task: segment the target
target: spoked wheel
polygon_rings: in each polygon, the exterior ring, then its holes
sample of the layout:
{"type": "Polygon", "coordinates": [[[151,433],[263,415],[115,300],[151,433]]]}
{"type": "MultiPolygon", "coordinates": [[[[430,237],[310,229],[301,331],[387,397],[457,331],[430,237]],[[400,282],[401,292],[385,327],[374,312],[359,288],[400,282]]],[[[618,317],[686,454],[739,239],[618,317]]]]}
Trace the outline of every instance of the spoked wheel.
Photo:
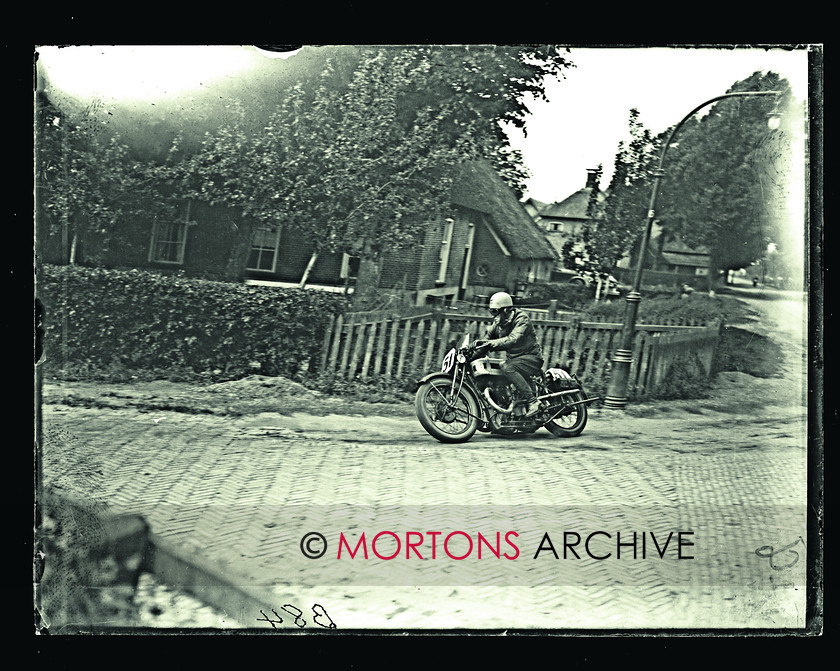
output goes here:
{"type": "MultiPolygon", "coordinates": [[[[579,435],[583,430],[587,422],[588,416],[588,410],[586,404],[579,404],[568,407],[560,414],[545,424],[546,429],[550,431],[555,437],[573,437],[579,435]]],[[[569,400],[573,402],[583,400],[582,393],[577,393],[568,395],[569,400]]]]}
{"type": "Polygon", "coordinates": [[[446,380],[431,380],[420,386],[415,397],[415,408],[418,419],[426,431],[441,442],[452,443],[464,442],[470,439],[478,428],[479,407],[472,395],[462,389],[454,398],[451,393],[451,383],[446,380]]]}

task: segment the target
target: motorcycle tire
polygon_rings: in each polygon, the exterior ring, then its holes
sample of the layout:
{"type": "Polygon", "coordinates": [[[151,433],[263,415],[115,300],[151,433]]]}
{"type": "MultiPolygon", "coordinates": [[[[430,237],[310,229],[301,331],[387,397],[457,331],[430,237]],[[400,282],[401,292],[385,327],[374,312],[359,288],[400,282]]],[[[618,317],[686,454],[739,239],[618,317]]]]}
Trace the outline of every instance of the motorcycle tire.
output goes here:
{"type": "Polygon", "coordinates": [[[451,391],[451,383],[446,380],[431,380],[421,385],[415,396],[415,410],[419,421],[423,427],[431,436],[444,443],[459,443],[468,441],[478,429],[480,409],[473,395],[461,389],[454,404],[450,405],[446,401],[451,391]]]}
{"type": "MultiPolygon", "coordinates": [[[[579,435],[585,427],[588,419],[588,410],[586,404],[581,404],[572,407],[569,413],[562,415],[551,420],[544,425],[546,429],[552,433],[555,437],[573,437],[579,435]]],[[[583,399],[582,394],[578,393],[569,395],[570,401],[579,401],[583,399]]]]}

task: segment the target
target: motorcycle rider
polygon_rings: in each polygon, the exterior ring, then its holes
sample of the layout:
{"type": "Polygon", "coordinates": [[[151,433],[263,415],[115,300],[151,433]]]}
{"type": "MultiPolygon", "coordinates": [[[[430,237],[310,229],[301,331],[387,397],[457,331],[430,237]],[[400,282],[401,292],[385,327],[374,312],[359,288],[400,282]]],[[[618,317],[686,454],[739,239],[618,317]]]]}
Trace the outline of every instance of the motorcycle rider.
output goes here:
{"type": "Polygon", "coordinates": [[[526,417],[538,412],[540,405],[528,380],[532,376],[542,374],[543,355],[530,319],[525,312],[514,307],[512,298],[508,293],[498,292],[490,297],[488,308],[494,320],[485,333],[485,339],[476,341],[475,346],[479,349],[485,348],[491,351],[507,351],[507,358],[501,365],[501,369],[512,381],[522,400],[527,400],[526,417]]]}

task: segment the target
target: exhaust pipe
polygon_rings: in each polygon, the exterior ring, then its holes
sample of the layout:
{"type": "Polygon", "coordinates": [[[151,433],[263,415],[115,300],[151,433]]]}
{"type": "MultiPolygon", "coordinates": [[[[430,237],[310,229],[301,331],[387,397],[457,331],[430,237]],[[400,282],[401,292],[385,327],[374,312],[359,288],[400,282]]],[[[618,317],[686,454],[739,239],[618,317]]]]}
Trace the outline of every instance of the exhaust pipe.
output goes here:
{"type": "Polygon", "coordinates": [[[560,391],[537,397],[539,401],[559,396],[571,394],[580,392],[581,391],[580,387],[575,389],[572,389],[560,391]]]}
{"type": "MultiPolygon", "coordinates": [[[[488,403],[498,412],[505,414],[512,414],[516,401],[512,402],[509,408],[504,408],[496,403],[493,399],[490,393],[490,388],[486,387],[484,390],[484,396],[488,403]]],[[[544,400],[556,397],[580,392],[581,390],[578,388],[553,393],[537,397],[537,400],[544,400]]]]}
{"type": "Polygon", "coordinates": [[[512,402],[510,407],[506,409],[497,404],[492,398],[490,392],[490,388],[486,387],[484,390],[484,394],[485,398],[490,405],[496,410],[501,413],[506,414],[512,414],[515,403],[516,402],[512,402]]]}

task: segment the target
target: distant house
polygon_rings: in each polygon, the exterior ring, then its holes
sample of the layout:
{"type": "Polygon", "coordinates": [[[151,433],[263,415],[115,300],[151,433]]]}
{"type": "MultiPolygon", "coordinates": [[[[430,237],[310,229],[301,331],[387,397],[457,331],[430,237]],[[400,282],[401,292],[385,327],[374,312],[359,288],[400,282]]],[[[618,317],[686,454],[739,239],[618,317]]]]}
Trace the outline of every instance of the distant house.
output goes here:
{"type": "Polygon", "coordinates": [[[537,222],[539,217],[538,215],[540,210],[548,204],[531,197],[522,202],[524,208],[529,215],[537,222]]]}
{"type": "MultiPolygon", "coordinates": [[[[561,201],[547,204],[534,199],[528,199],[523,204],[538,226],[543,229],[547,238],[557,252],[562,256],[564,246],[569,239],[580,234],[584,226],[590,219],[587,213],[593,190],[597,190],[596,197],[599,203],[606,201],[608,193],[600,190],[596,182],[597,171],[591,168],[587,173],[586,186],[561,201]]],[[[673,273],[681,275],[704,276],[708,274],[709,255],[706,247],[691,248],[679,240],[665,240],[658,224],[654,224],[648,249],[649,253],[645,266],[657,271],[673,273]]],[[[618,268],[629,269],[635,267],[635,253],[622,259],[617,263],[618,268]]]]}
{"type": "Polygon", "coordinates": [[[562,259],[563,247],[569,239],[580,234],[584,225],[590,218],[587,213],[592,192],[596,189],[598,202],[603,202],[606,198],[605,193],[601,191],[596,181],[597,171],[591,168],[587,173],[587,179],[584,187],[573,193],[561,201],[552,203],[542,203],[534,199],[530,199],[523,204],[539,227],[543,230],[547,239],[558,254],[562,259]]]}
{"type": "Polygon", "coordinates": [[[679,240],[665,241],[660,240],[658,257],[652,269],[654,270],[701,276],[708,275],[709,257],[709,249],[704,246],[692,248],[679,240]]]}

